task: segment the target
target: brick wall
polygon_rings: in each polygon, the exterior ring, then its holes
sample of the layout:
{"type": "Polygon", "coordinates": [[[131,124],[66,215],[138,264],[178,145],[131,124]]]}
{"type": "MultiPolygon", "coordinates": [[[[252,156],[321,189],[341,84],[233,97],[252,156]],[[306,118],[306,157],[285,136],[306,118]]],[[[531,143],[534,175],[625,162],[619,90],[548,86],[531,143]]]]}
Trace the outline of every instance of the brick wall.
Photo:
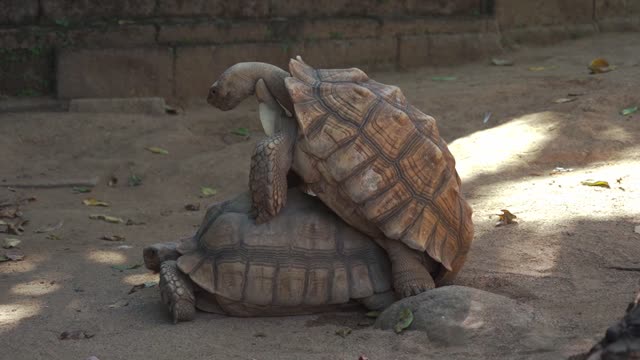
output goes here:
{"type": "Polygon", "coordinates": [[[234,0],[2,0],[0,11],[0,94],[27,96],[54,92],[60,98],[139,96],[159,95],[169,98],[203,97],[209,85],[225,68],[239,61],[263,61],[285,66],[288,58],[300,54],[316,67],[358,66],[366,69],[393,68],[405,69],[418,66],[452,64],[488,57],[501,51],[501,44],[524,42],[547,43],[602,31],[639,30],[640,0],[234,0]]]}

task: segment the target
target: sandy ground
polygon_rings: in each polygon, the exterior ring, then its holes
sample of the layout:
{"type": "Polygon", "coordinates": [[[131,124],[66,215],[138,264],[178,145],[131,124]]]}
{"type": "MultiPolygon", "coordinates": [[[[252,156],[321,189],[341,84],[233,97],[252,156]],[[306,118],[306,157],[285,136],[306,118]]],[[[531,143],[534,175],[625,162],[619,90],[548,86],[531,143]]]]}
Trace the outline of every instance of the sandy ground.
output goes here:
{"type": "Polygon", "coordinates": [[[620,316],[638,288],[639,273],[614,268],[640,268],[640,235],[633,231],[640,222],[640,115],[620,116],[620,109],[640,105],[640,36],[633,34],[587,38],[548,49],[522,49],[509,55],[517,65],[499,68],[482,63],[453,68],[430,68],[403,73],[371,73],[378,81],[399,85],[414,104],[437,119],[440,131],[456,157],[466,194],[474,210],[476,233],[469,260],[457,283],[509,296],[534,307],[545,320],[545,332],[552,340],[533,353],[514,343],[500,350],[474,343],[454,348],[436,347],[419,331],[398,335],[373,329],[362,311],[282,318],[238,319],[201,313],[194,322],[172,325],[154,287],[127,294],[133,285],[158,279],[143,268],[119,271],[110,266],[142,264],[141,249],[148,244],[175,239],[193,233],[204,211],[185,211],[186,203],[207,204],[228,198],[246,189],[251,149],[261,134],[254,101],[226,114],[196,103],[177,116],[50,113],[0,113],[0,181],[6,183],[40,179],[53,180],[99,176],[101,181],[91,194],[75,194],[69,189],[0,189],[0,201],[32,196],[38,199],[21,207],[28,220],[20,246],[26,257],[22,262],[0,262],[0,357],[15,359],[83,359],[94,354],[100,359],[356,359],[363,353],[371,359],[460,358],[549,359],[585,351],[620,316]],[[605,57],[618,68],[607,74],[589,75],[585,65],[598,56],[605,57]],[[519,224],[495,228],[495,213],[507,208],[519,218],[519,224]],[[96,212],[145,223],[129,226],[88,219],[96,212]],[[83,330],[96,335],[88,340],[58,340],[61,331],[83,330]],[[110,208],[89,208],[81,202],[90,196],[112,203],[110,208]],[[248,127],[253,134],[247,141],[228,133],[236,127],[248,127]],[[218,189],[218,195],[204,200],[198,196],[203,185],[218,189]],[[580,185],[586,179],[609,181],[610,189],[580,185]],[[142,186],[129,187],[126,183],[130,172],[142,177],[142,186]],[[144,149],[150,145],[168,149],[169,155],[156,155],[144,149]],[[99,239],[113,233],[127,238],[119,244],[99,239]],[[346,325],[355,330],[345,338],[335,335],[335,330],[346,325]],[[62,228],[45,234],[34,231],[64,221],[62,228]],[[575,101],[557,104],[553,101],[577,93],[575,101]],[[433,81],[432,76],[457,76],[456,81],[433,81]],[[570,172],[549,175],[557,166],[574,169],[570,172]],[[116,187],[106,186],[110,175],[120,179],[116,187]],[[487,123],[482,123],[486,112],[493,113],[487,123]],[[544,67],[543,71],[530,71],[531,66],[544,67]]]}

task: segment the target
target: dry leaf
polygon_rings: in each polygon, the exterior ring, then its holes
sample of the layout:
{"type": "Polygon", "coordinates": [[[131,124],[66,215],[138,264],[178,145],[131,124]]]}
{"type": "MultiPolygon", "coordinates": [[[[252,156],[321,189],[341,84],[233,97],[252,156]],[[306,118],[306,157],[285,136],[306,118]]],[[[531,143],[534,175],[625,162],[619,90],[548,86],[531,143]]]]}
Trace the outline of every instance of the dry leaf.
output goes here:
{"type": "Polygon", "coordinates": [[[21,242],[21,240],[14,238],[5,238],[3,242],[3,248],[8,249],[14,248],[18,246],[21,242]]]}
{"type": "Polygon", "coordinates": [[[640,225],[637,225],[634,230],[636,233],[640,234],[640,225]]]}
{"type": "Polygon", "coordinates": [[[201,190],[201,197],[208,197],[213,196],[217,194],[217,190],[213,188],[207,187],[202,187],[201,190]]]}
{"type": "Polygon", "coordinates": [[[157,284],[157,282],[144,282],[146,283],[138,284],[133,286],[128,293],[129,294],[131,294],[139,290],[147,288],[155,287],[157,284]]]}
{"type": "Polygon", "coordinates": [[[86,187],[73,187],[72,190],[72,192],[77,193],[88,193],[92,191],[90,188],[86,187]]]}
{"type": "Polygon", "coordinates": [[[114,187],[116,186],[118,182],[118,178],[114,176],[111,176],[109,180],[107,185],[110,187],[114,187]]]}
{"type": "Polygon", "coordinates": [[[125,237],[118,235],[105,235],[100,238],[100,239],[108,241],[117,242],[121,241],[125,241],[125,237]]]}
{"type": "Polygon", "coordinates": [[[598,187],[610,188],[610,186],[608,182],[606,181],[598,181],[589,180],[585,181],[581,181],[581,183],[582,185],[598,187]]]}
{"type": "Polygon", "coordinates": [[[370,318],[375,318],[379,317],[380,313],[380,311],[369,311],[371,312],[367,312],[365,315],[370,318]]]}
{"type": "Polygon", "coordinates": [[[34,232],[37,233],[44,233],[54,231],[59,229],[63,226],[64,222],[63,221],[59,221],[57,224],[43,228],[35,230],[34,232]]]}
{"type": "Polygon", "coordinates": [[[143,225],[147,224],[145,222],[135,221],[131,219],[128,219],[125,225],[129,226],[136,225],[143,225]]]}
{"type": "Polygon", "coordinates": [[[185,205],[185,209],[188,211],[199,211],[200,209],[200,204],[198,203],[194,204],[189,204],[185,205]]]}
{"type": "Polygon", "coordinates": [[[593,60],[592,60],[588,67],[589,71],[590,69],[591,74],[604,73],[613,70],[613,66],[612,68],[607,61],[603,58],[597,58],[593,60]]]}
{"type": "Polygon", "coordinates": [[[620,114],[624,116],[627,116],[632,114],[638,111],[638,106],[633,107],[627,108],[621,110],[620,114]]]}
{"type": "Polygon", "coordinates": [[[23,252],[21,250],[17,249],[13,249],[7,250],[4,255],[6,258],[12,261],[19,261],[23,260],[25,256],[23,252]]]}
{"type": "Polygon", "coordinates": [[[499,226],[514,223],[517,216],[512,213],[508,210],[504,209],[502,209],[502,214],[496,214],[499,218],[498,223],[497,221],[496,226],[499,226]]]}
{"type": "Polygon", "coordinates": [[[565,103],[572,102],[578,99],[574,97],[571,98],[560,98],[553,101],[554,103],[559,104],[565,103]]]}
{"type": "Polygon", "coordinates": [[[344,338],[350,334],[351,334],[352,330],[351,328],[345,327],[346,328],[341,328],[335,331],[336,334],[344,338]]]}
{"type": "Polygon", "coordinates": [[[10,261],[10,259],[3,254],[0,254],[0,263],[3,262],[10,261]]]}
{"type": "Polygon", "coordinates": [[[166,150],[162,148],[158,147],[146,147],[145,149],[155,154],[159,154],[166,155],[170,153],[166,150]]]}
{"type": "Polygon", "coordinates": [[[109,205],[109,203],[95,199],[96,198],[90,198],[83,200],[83,204],[89,206],[93,206],[108,207],[109,205]]]}
{"type": "Polygon", "coordinates": [[[367,355],[361,354],[358,359],[359,360],[368,360],[370,359],[366,356],[367,355]]]}
{"type": "Polygon", "coordinates": [[[10,207],[0,208],[0,218],[13,218],[11,219],[18,217],[22,215],[18,207],[16,206],[14,207],[10,207]]]}
{"type": "Polygon", "coordinates": [[[112,304],[108,305],[108,308],[112,308],[113,309],[117,308],[121,308],[129,305],[129,301],[125,299],[121,299],[116,302],[112,304]]]}
{"type": "Polygon", "coordinates": [[[400,315],[397,323],[395,325],[393,330],[397,333],[403,332],[402,331],[410,326],[413,321],[413,314],[411,310],[407,308],[404,308],[400,313],[400,315]]]}
{"type": "Polygon", "coordinates": [[[111,268],[121,271],[121,272],[127,270],[131,270],[139,268],[143,265],[140,264],[135,264],[131,265],[112,265],[111,268]]]}
{"type": "Polygon", "coordinates": [[[573,170],[574,169],[570,168],[557,167],[551,171],[550,174],[551,175],[559,173],[572,172],[573,170]]]}
{"type": "Polygon", "coordinates": [[[61,240],[62,238],[54,234],[50,234],[48,235],[47,235],[46,239],[53,240],[61,240]]]}
{"type": "Polygon", "coordinates": [[[492,62],[493,65],[498,66],[511,66],[514,64],[513,61],[505,59],[496,58],[492,58],[491,62],[492,62]]]}
{"type": "Polygon", "coordinates": [[[101,214],[93,214],[89,215],[89,218],[93,220],[102,220],[111,223],[124,223],[124,220],[120,218],[101,214]]]}
{"type": "Polygon", "coordinates": [[[488,113],[485,113],[483,120],[483,124],[486,124],[490,119],[492,115],[492,113],[490,112],[486,112],[488,113]]]}
{"type": "Polygon", "coordinates": [[[250,133],[248,129],[246,128],[241,128],[243,127],[239,128],[238,128],[231,130],[231,133],[235,135],[246,137],[250,136],[250,133]]]}
{"type": "Polygon", "coordinates": [[[73,339],[71,340],[87,339],[91,338],[95,336],[95,334],[86,331],[80,330],[77,330],[73,331],[65,331],[60,334],[59,337],[60,340],[64,340],[73,339]]]}

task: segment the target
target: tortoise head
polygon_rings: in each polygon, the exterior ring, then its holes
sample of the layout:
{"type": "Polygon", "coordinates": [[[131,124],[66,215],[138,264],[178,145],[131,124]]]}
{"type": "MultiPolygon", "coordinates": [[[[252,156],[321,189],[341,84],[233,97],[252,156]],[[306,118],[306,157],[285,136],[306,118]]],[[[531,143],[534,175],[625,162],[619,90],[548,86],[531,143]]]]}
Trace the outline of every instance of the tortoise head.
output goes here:
{"type": "Polygon", "coordinates": [[[213,84],[208,91],[207,102],[211,105],[223,111],[227,111],[235,108],[240,103],[255,92],[255,84],[258,79],[252,79],[253,77],[250,71],[250,67],[248,63],[239,63],[227,69],[213,84]]]}
{"type": "Polygon", "coordinates": [[[167,260],[177,260],[180,255],[177,251],[175,243],[161,243],[148,246],[143,249],[143,256],[145,267],[155,272],[159,272],[161,263],[167,260]]]}

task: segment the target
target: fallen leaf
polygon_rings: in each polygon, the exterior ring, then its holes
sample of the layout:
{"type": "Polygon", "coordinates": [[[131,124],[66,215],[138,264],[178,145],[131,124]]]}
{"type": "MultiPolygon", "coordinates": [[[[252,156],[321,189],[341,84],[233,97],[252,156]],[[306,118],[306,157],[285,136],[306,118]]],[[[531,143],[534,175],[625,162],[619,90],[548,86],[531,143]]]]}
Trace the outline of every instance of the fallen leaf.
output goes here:
{"type": "Polygon", "coordinates": [[[142,179],[138,176],[134,174],[130,174],[129,178],[128,179],[128,185],[132,187],[138,186],[142,184],[142,179]]]}
{"type": "Polygon", "coordinates": [[[616,182],[619,184],[621,184],[623,179],[622,177],[617,179],[616,178],[616,182]]]}
{"type": "Polygon", "coordinates": [[[582,185],[598,187],[610,188],[610,186],[608,182],[606,181],[598,181],[589,180],[585,181],[581,181],[581,183],[582,185]]]}
{"type": "Polygon", "coordinates": [[[535,66],[527,68],[530,71],[537,72],[546,70],[547,68],[543,66],[535,66]]]}
{"type": "Polygon", "coordinates": [[[457,77],[453,76],[435,76],[430,79],[433,81],[453,81],[457,80],[457,77]]]}
{"type": "Polygon", "coordinates": [[[19,261],[23,260],[25,256],[23,252],[21,250],[17,249],[13,249],[7,250],[4,255],[7,258],[12,261],[19,261]]]}
{"type": "Polygon", "coordinates": [[[352,330],[351,328],[345,327],[346,328],[341,328],[336,330],[335,333],[336,334],[344,338],[350,334],[351,334],[352,330]]]}
{"type": "Polygon", "coordinates": [[[44,228],[38,229],[33,232],[37,233],[44,233],[54,231],[59,229],[63,226],[64,222],[63,221],[59,221],[57,224],[50,226],[48,226],[44,228]]]}
{"type": "Polygon", "coordinates": [[[95,356],[91,356],[85,359],[86,360],[101,360],[95,356]]]}
{"type": "Polygon", "coordinates": [[[92,191],[91,188],[85,187],[73,187],[72,190],[73,193],[90,193],[92,191]]]}
{"type": "Polygon", "coordinates": [[[3,232],[8,234],[17,235],[21,235],[24,231],[23,225],[27,224],[28,220],[20,218],[17,218],[12,221],[6,221],[0,220],[0,226],[4,226],[4,229],[1,229],[0,232],[3,232]]]}
{"type": "Polygon", "coordinates": [[[178,114],[178,110],[177,109],[172,107],[168,105],[165,105],[165,113],[172,115],[176,115],[178,114]]]}
{"type": "Polygon", "coordinates": [[[146,147],[145,149],[155,154],[159,154],[166,155],[170,153],[166,150],[162,148],[158,147],[146,147]]]}
{"type": "Polygon", "coordinates": [[[198,203],[194,204],[189,204],[185,205],[185,209],[188,211],[199,211],[200,209],[200,204],[198,203]]]}
{"type": "Polygon", "coordinates": [[[135,264],[131,265],[112,265],[111,268],[121,271],[121,272],[127,270],[131,270],[139,268],[143,265],[140,264],[135,264]]]}
{"type": "Polygon", "coordinates": [[[365,315],[370,318],[376,318],[380,315],[380,311],[369,311],[371,312],[367,312],[365,315]]]}
{"type": "Polygon", "coordinates": [[[254,337],[263,338],[267,337],[267,335],[265,333],[261,332],[257,332],[253,335],[254,337]]]}
{"type": "Polygon", "coordinates": [[[133,248],[132,246],[128,245],[120,245],[115,248],[117,249],[128,249],[133,248]]]}
{"type": "Polygon", "coordinates": [[[485,113],[483,120],[483,124],[486,124],[490,119],[492,115],[492,113],[490,112],[486,112],[488,113],[485,113]]]}
{"type": "Polygon", "coordinates": [[[21,242],[21,240],[14,238],[5,238],[3,242],[3,248],[8,249],[14,248],[18,246],[21,242]]]}
{"type": "Polygon", "coordinates": [[[491,62],[492,64],[496,66],[511,66],[514,64],[513,61],[507,59],[493,58],[492,57],[491,62]]]}
{"type": "Polygon", "coordinates": [[[114,187],[116,186],[118,182],[118,178],[114,176],[111,176],[109,180],[107,185],[110,187],[114,187]]]}
{"type": "Polygon", "coordinates": [[[61,340],[65,340],[72,339],[72,340],[87,339],[91,338],[95,336],[95,334],[86,331],[80,330],[77,330],[73,331],[65,331],[60,334],[58,338],[61,340]]]}
{"type": "Polygon", "coordinates": [[[621,110],[620,114],[624,116],[627,116],[632,114],[638,111],[639,107],[637,106],[634,107],[626,108],[622,110],[621,110]]]}
{"type": "Polygon", "coordinates": [[[397,333],[403,332],[402,331],[410,326],[413,321],[413,314],[411,310],[407,308],[404,308],[400,313],[400,315],[397,323],[395,325],[393,330],[397,333]]]}
{"type": "Polygon", "coordinates": [[[108,305],[108,308],[112,308],[113,309],[117,308],[121,308],[129,305],[129,301],[125,299],[121,299],[116,302],[112,304],[108,305]]]}
{"type": "Polygon", "coordinates": [[[3,254],[0,254],[0,262],[4,262],[9,261],[11,260],[3,254]]]}
{"type": "Polygon", "coordinates": [[[565,103],[572,102],[578,99],[574,97],[571,98],[560,98],[553,101],[554,103],[559,104],[565,103]]]}
{"type": "Polygon", "coordinates": [[[213,196],[217,194],[217,190],[213,188],[207,187],[202,187],[201,190],[201,196],[199,197],[208,197],[213,196]]]}
{"type": "Polygon", "coordinates": [[[361,354],[358,359],[359,360],[368,360],[370,359],[366,356],[367,355],[361,354]]]}
{"type": "Polygon", "coordinates": [[[502,209],[502,214],[498,214],[499,219],[497,223],[496,222],[496,226],[499,226],[514,223],[517,216],[512,213],[508,210],[504,209],[502,209]]]}
{"type": "Polygon", "coordinates": [[[102,240],[110,241],[114,242],[125,241],[125,237],[118,235],[105,235],[100,238],[102,240]]]}
{"type": "Polygon", "coordinates": [[[572,170],[574,169],[570,168],[556,167],[550,172],[550,176],[551,175],[559,173],[562,173],[574,171],[572,170]]]}
{"type": "Polygon", "coordinates": [[[240,127],[241,128],[238,128],[231,130],[231,134],[247,137],[251,135],[250,134],[249,129],[240,127]]]}
{"type": "Polygon", "coordinates": [[[108,207],[109,205],[109,203],[95,199],[96,198],[90,198],[83,200],[83,204],[87,206],[93,206],[108,207]]]}
{"type": "Polygon", "coordinates": [[[101,220],[112,223],[122,223],[125,221],[122,219],[117,217],[109,216],[101,214],[92,214],[88,216],[90,217],[89,218],[93,220],[101,220]]]}
{"type": "Polygon", "coordinates": [[[158,283],[156,282],[144,282],[146,283],[138,284],[133,286],[128,293],[129,294],[131,294],[139,290],[147,288],[155,287],[158,283]]]}
{"type": "Polygon", "coordinates": [[[50,234],[48,235],[47,235],[46,239],[51,240],[61,240],[62,238],[54,234],[50,234]]]}
{"type": "Polygon", "coordinates": [[[588,70],[589,68],[591,74],[604,73],[613,70],[613,66],[612,68],[607,61],[603,58],[597,58],[593,60],[592,60],[588,67],[588,70]]]}
{"type": "Polygon", "coordinates": [[[16,206],[14,207],[10,207],[0,208],[0,218],[15,218],[21,216],[22,214],[18,207],[16,206]]]}
{"type": "Polygon", "coordinates": [[[124,224],[128,226],[137,225],[143,225],[147,224],[145,222],[135,221],[131,219],[127,219],[126,224],[124,224]]]}
{"type": "Polygon", "coordinates": [[[636,233],[640,234],[640,225],[637,225],[634,230],[636,233]]]}

